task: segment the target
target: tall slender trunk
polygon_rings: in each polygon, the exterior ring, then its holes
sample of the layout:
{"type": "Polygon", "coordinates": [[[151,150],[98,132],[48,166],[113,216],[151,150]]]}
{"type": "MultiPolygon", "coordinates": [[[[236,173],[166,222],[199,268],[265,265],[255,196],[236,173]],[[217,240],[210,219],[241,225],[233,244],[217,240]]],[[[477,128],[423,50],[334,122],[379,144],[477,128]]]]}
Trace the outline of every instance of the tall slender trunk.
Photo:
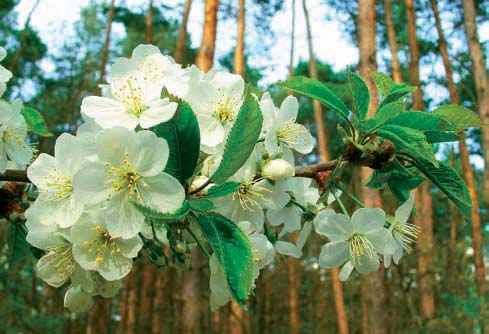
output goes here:
{"type": "Polygon", "coordinates": [[[115,0],[111,0],[109,9],[107,17],[107,21],[106,28],[104,45],[102,50],[102,54],[100,67],[100,71],[99,84],[102,84],[104,81],[108,59],[110,43],[111,39],[111,34],[113,19],[115,8],[115,0]]]}
{"type": "Polygon", "coordinates": [[[192,4],[192,0],[186,0],[183,15],[182,21],[180,26],[174,54],[175,61],[178,63],[183,63],[184,61],[186,47],[187,35],[187,25],[192,4]]]}
{"type": "Polygon", "coordinates": [[[137,316],[139,291],[139,274],[141,266],[140,263],[136,263],[128,277],[127,305],[127,312],[125,328],[125,334],[137,334],[137,316]]]}
{"type": "Polygon", "coordinates": [[[19,40],[19,46],[13,59],[11,65],[9,69],[11,73],[15,73],[22,57],[24,52],[25,42],[26,35],[29,28],[30,22],[33,14],[37,8],[40,2],[40,0],[36,0],[35,4],[34,5],[29,13],[25,22],[24,27],[20,35],[19,40]]]}
{"type": "MultiPolygon", "coordinates": [[[[200,249],[193,249],[191,256],[191,268],[184,273],[184,277],[182,290],[184,299],[181,311],[182,312],[179,316],[183,322],[182,324],[182,333],[194,334],[198,332],[200,321],[199,309],[201,306],[200,289],[201,282],[200,282],[202,273],[201,268],[203,260],[200,249]]],[[[201,307],[208,307],[207,305],[205,306],[201,307]]]]}
{"type": "MultiPolygon", "coordinates": [[[[296,5],[296,1],[292,0],[292,20],[291,25],[290,40],[290,44],[289,65],[289,78],[293,76],[294,76],[294,68],[295,48],[295,31],[296,11],[295,9],[296,5]]],[[[288,94],[292,94],[291,90],[288,94]]]]}
{"type": "MultiPolygon", "coordinates": [[[[358,6],[359,10],[358,19],[358,40],[360,56],[359,68],[361,77],[365,80],[370,92],[371,98],[368,114],[369,118],[373,116],[378,105],[377,90],[374,83],[369,74],[369,70],[374,70],[377,68],[376,55],[376,15],[375,0],[358,0],[358,6]]],[[[384,275],[384,271],[380,271],[369,274],[363,277],[362,283],[370,288],[362,290],[362,298],[364,298],[367,308],[368,332],[372,334],[382,334],[387,333],[388,329],[387,313],[386,308],[386,297],[384,275]]],[[[367,207],[382,207],[383,204],[380,192],[364,187],[363,192],[364,201],[367,207]]],[[[366,183],[365,182],[372,172],[368,169],[362,167],[361,174],[362,183],[366,183]]]]}
{"type": "Polygon", "coordinates": [[[402,74],[399,60],[398,55],[398,49],[395,28],[393,21],[393,16],[391,6],[391,0],[383,0],[387,30],[388,40],[391,53],[392,71],[393,78],[396,83],[402,83],[402,74]]]}
{"type": "Polygon", "coordinates": [[[245,31],[246,11],[245,13],[246,5],[246,0],[239,0],[239,8],[237,20],[238,24],[237,39],[237,43],[234,56],[234,73],[239,74],[244,78],[245,76],[245,31]]]}
{"type": "MultiPolygon", "coordinates": [[[[334,267],[331,271],[331,278],[336,312],[339,331],[340,334],[349,334],[348,322],[345,308],[342,285],[339,279],[339,269],[334,267]]],[[[324,123],[324,116],[322,107],[318,100],[314,100],[314,115],[317,131],[317,137],[320,157],[323,162],[330,160],[329,147],[329,141],[326,127],[324,123]]],[[[319,79],[316,61],[314,52],[311,27],[308,9],[307,8],[306,0],[303,0],[302,2],[306,23],[307,35],[309,54],[309,73],[312,78],[319,79]]]]}
{"type": "MultiPolygon", "coordinates": [[[[419,187],[416,199],[416,206],[418,210],[414,218],[414,223],[421,228],[422,232],[419,237],[417,244],[418,254],[419,252],[417,265],[418,269],[418,278],[420,293],[420,305],[421,315],[424,320],[432,320],[435,314],[435,299],[433,286],[434,278],[433,270],[434,266],[433,241],[434,241],[433,230],[433,209],[429,183],[425,182],[419,187]]],[[[416,12],[414,0],[405,0],[408,31],[408,38],[410,54],[409,72],[410,74],[410,84],[418,88],[413,94],[413,109],[417,111],[423,111],[425,108],[419,75],[419,47],[416,32],[416,12]]]]}
{"type": "MultiPolygon", "coordinates": [[[[483,253],[483,242],[482,238],[483,234],[479,209],[479,202],[475,180],[474,172],[470,163],[469,156],[469,152],[465,140],[465,132],[460,132],[464,139],[459,141],[459,150],[462,167],[463,176],[468,186],[473,206],[471,214],[472,221],[471,225],[472,239],[472,247],[474,250],[474,262],[476,273],[476,283],[480,292],[485,291],[485,273],[483,253]]],[[[446,82],[450,96],[450,100],[452,104],[460,104],[460,100],[458,91],[453,79],[453,69],[448,55],[447,44],[442,27],[437,3],[435,0],[431,0],[431,5],[434,13],[436,26],[439,38],[439,47],[446,73],[446,82]]],[[[451,233],[455,234],[456,230],[451,233]]],[[[456,229],[456,227],[451,228],[456,229]]]]}
{"type": "MultiPolygon", "coordinates": [[[[452,296],[457,295],[457,276],[458,278],[457,261],[458,256],[457,251],[457,229],[458,225],[462,225],[464,221],[463,217],[459,210],[454,204],[450,202],[450,217],[451,221],[450,226],[450,233],[449,250],[450,250],[448,258],[448,268],[447,273],[449,276],[449,289],[452,296]]],[[[453,148],[450,153],[450,158],[452,167],[456,167],[455,153],[453,148]]]]}
{"type": "Polygon", "coordinates": [[[153,323],[153,317],[152,319],[153,309],[153,298],[156,291],[155,288],[155,268],[153,264],[149,263],[149,261],[145,261],[143,264],[142,275],[141,293],[140,300],[141,300],[139,310],[139,321],[138,332],[142,334],[150,334],[153,323]]]}
{"type": "Polygon", "coordinates": [[[196,60],[196,64],[202,71],[206,72],[210,70],[213,66],[213,62],[214,58],[216,37],[217,29],[219,0],[205,0],[205,18],[203,31],[202,42],[198,52],[196,60]]]}
{"type": "Polygon", "coordinates": [[[146,17],[146,44],[153,44],[153,0],[150,0],[148,9],[146,17]]]}
{"type": "MultiPolygon", "coordinates": [[[[483,122],[489,123],[489,83],[484,60],[483,50],[479,40],[477,31],[476,14],[474,0],[462,0],[465,31],[467,39],[472,66],[473,77],[476,89],[477,99],[480,116],[483,122]]],[[[482,136],[481,141],[485,165],[483,183],[483,192],[486,205],[489,205],[489,127],[481,127],[482,136]]],[[[477,274],[478,291],[485,291],[485,279],[480,270],[477,274]]]]}

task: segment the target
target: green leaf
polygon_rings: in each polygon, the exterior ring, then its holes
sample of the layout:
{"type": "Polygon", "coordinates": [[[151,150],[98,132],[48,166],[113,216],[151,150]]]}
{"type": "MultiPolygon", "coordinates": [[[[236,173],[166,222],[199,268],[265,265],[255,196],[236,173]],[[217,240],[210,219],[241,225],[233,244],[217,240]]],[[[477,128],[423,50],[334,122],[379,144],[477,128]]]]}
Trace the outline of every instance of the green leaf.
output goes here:
{"type": "Polygon", "coordinates": [[[386,104],[380,107],[376,112],[374,118],[370,119],[363,123],[359,125],[359,128],[368,132],[370,132],[381,126],[388,121],[397,115],[403,112],[404,104],[401,102],[394,102],[392,103],[386,104]]]}
{"type": "Polygon", "coordinates": [[[208,199],[204,198],[191,198],[189,201],[190,206],[192,210],[199,211],[210,211],[214,209],[215,207],[212,201],[208,199]]]}
{"type": "Polygon", "coordinates": [[[423,182],[423,178],[419,175],[415,174],[411,171],[399,163],[398,164],[400,169],[395,169],[391,174],[388,183],[389,188],[398,201],[401,203],[405,202],[409,197],[409,191],[410,191],[416,188],[423,182]]]}
{"type": "Polygon", "coordinates": [[[373,71],[370,71],[370,76],[371,76],[379,91],[382,98],[384,98],[386,94],[390,91],[395,84],[395,83],[392,78],[382,73],[373,71]]]}
{"type": "Polygon", "coordinates": [[[424,133],[427,139],[428,143],[434,144],[436,143],[457,141],[462,139],[462,137],[457,134],[452,132],[436,131],[426,131],[424,133]]]}
{"type": "Polygon", "coordinates": [[[301,76],[297,76],[277,85],[279,86],[311,98],[316,99],[325,105],[338,113],[345,118],[349,117],[350,112],[348,108],[340,98],[335,94],[325,85],[318,80],[301,76]]]}
{"type": "Polygon", "coordinates": [[[215,198],[222,197],[237,191],[240,187],[242,183],[236,182],[225,182],[225,183],[211,187],[208,191],[206,197],[211,198],[215,198]]]}
{"type": "Polygon", "coordinates": [[[247,90],[245,99],[234,124],[227,138],[223,155],[220,165],[211,177],[212,182],[219,184],[224,182],[242,167],[253,151],[259,137],[261,130],[263,121],[263,117],[257,101],[247,90]]]}
{"type": "Polygon", "coordinates": [[[386,122],[385,124],[392,125],[396,125],[422,131],[426,131],[440,128],[445,122],[441,118],[437,117],[430,113],[414,111],[409,112],[404,112],[400,113],[386,122]]]}
{"type": "Polygon", "coordinates": [[[449,124],[442,129],[446,130],[461,131],[468,127],[478,127],[483,125],[477,113],[474,112],[462,106],[456,105],[445,105],[439,107],[434,111],[431,114],[442,119],[449,124]]]}
{"type": "Polygon", "coordinates": [[[399,100],[408,94],[412,93],[413,92],[417,89],[417,87],[406,85],[408,84],[395,84],[389,91],[381,102],[380,107],[387,104],[398,101],[399,100]]]}
{"type": "Polygon", "coordinates": [[[448,197],[457,207],[466,218],[471,222],[472,203],[468,189],[465,183],[456,170],[445,163],[441,162],[438,167],[434,165],[429,161],[423,160],[416,160],[415,165],[424,175],[448,197]]]}
{"type": "Polygon", "coordinates": [[[357,118],[361,121],[366,119],[367,117],[370,101],[370,96],[368,88],[366,84],[360,76],[355,73],[349,72],[349,79],[351,91],[353,98],[355,109],[355,114],[357,118]]]}
{"type": "Polygon", "coordinates": [[[9,223],[7,233],[8,257],[9,265],[13,265],[28,253],[29,253],[30,247],[26,240],[26,229],[23,223],[9,223]]]}
{"type": "Polygon", "coordinates": [[[426,137],[422,132],[412,129],[396,125],[385,125],[377,131],[377,135],[391,142],[395,146],[396,151],[405,153],[416,159],[426,159],[430,161],[435,165],[439,165],[436,159],[431,145],[427,142],[426,137]]]}
{"type": "Polygon", "coordinates": [[[192,176],[197,165],[200,152],[200,134],[198,122],[190,106],[185,101],[179,101],[179,106],[175,115],[172,120],[160,124],[155,127],[154,131],[157,136],[166,139],[170,150],[170,156],[165,171],[176,178],[183,184],[185,180],[192,176]]]}
{"type": "Polygon", "coordinates": [[[28,107],[24,107],[21,111],[21,113],[25,120],[29,130],[41,136],[48,137],[53,135],[48,129],[42,114],[38,111],[32,108],[28,107]]]}
{"type": "Polygon", "coordinates": [[[135,202],[131,202],[138,211],[139,211],[146,217],[157,221],[164,222],[168,222],[180,220],[186,217],[190,209],[190,205],[188,201],[185,201],[182,205],[182,207],[174,212],[170,212],[164,213],[160,212],[155,209],[151,208],[135,202]]]}
{"type": "Polygon", "coordinates": [[[252,288],[254,277],[254,263],[250,244],[247,237],[234,222],[221,215],[214,213],[207,214],[198,216],[198,222],[201,228],[203,235],[209,243],[214,253],[217,257],[225,273],[232,297],[240,306],[245,307],[247,300],[252,288]]]}

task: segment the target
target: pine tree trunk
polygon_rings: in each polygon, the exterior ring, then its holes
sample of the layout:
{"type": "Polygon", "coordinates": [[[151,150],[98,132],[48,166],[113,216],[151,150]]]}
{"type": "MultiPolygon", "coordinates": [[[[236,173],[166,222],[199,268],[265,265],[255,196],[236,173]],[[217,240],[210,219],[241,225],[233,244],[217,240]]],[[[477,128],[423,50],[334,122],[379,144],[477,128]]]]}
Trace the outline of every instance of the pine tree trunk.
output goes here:
{"type": "MultiPolygon", "coordinates": [[[[194,334],[198,332],[200,321],[200,305],[201,307],[200,290],[201,268],[203,260],[200,249],[193,249],[191,256],[191,268],[184,273],[183,288],[183,303],[181,311],[182,312],[179,316],[182,322],[183,333],[194,334]]],[[[207,305],[202,307],[208,307],[207,305]]]]}
{"type": "Polygon", "coordinates": [[[169,269],[164,272],[155,270],[155,290],[153,303],[152,326],[152,334],[160,334],[164,332],[163,322],[161,320],[164,314],[165,309],[164,305],[165,301],[165,279],[169,273],[169,269]]]}
{"type": "MultiPolygon", "coordinates": [[[[459,151],[463,175],[468,187],[472,202],[472,210],[471,215],[472,221],[471,225],[472,239],[472,247],[474,250],[474,263],[476,271],[476,279],[479,292],[485,291],[485,276],[483,244],[482,238],[483,234],[481,219],[479,212],[479,202],[475,180],[474,172],[470,163],[469,156],[469,152],[465,140],[465,132],[460,132],[464,139],[459,141],[459,151]]],[[[446,82],[450,96],[450,103],[460,105],[460,100],[457,88],[453,80],[453,69],[449,57],[447,47],[447,43],[445,39],[439,14],[438,6],[436,0],[431,0],[431,5],[434,13],[436,26],[439,38],[439,47],[446,73],[446,82]]],[[[456,236],[456,226],[451,228],[453,230],[450,235],[456,236]]]]}
{"type": "Polygon", "coordinates": [[[146,44],[153,44],[153,0],[150,0],[146,18],[146,44]]]}
{"type": "MultiPolygon", "coordinates": [[[[348,322],[345,309],[342,285],[339,279],[339,269],[334,267],[331,271],[331,276],[338,327],[340,334],[349,334],[348,322]]],[[[318,100],[314,100],[314,116],[316,124],[318,145],[319,149],[320,157],[323,162],[330,160],[329,147],[329,141],[326,127],[324,123],[324,116],[322,107],[318,100]]],[[[309,13],[307,7],[306,0],[303,0],[302,4],[305,16],[309,55],[309,73],[311,78],[319,79],[316,61],[313,47],[311,26],[310,22],[309,13]]]]}
{"type": "Polygon", "coordinates": [[[196,64],[202,71],[206,72],[210,70],[213,66],[217,28],[217,19],[219,3],[219,0],[205,0],[205,19],[201,46],[199,49],[196,60],[196,64]]]}
{"type": "Polygon", "coordinates": [[[238,24],[237,39],[237,43],[234,56],[234,73],[241,75],[244,79],[245,75],[245,28],[246,14],[245,10],[246,3],[245,5],[246,0],[239,0],[239,8],[237,20],[238,24]]]}
{"type": "Polygon", "coordinates": [[[155,292],[155,268],[153,264],[149,263],[149,261],[145,261],[143,264],[142,277],[141,291],[139,313],[139,324],[138,328],[140,334],[151,334],[153,307],[153,299],[155,292]]]}
{"type": "MultiPolygon", "coordinates": [[[[292,0],[292,20],[291,25],[290,40],[290,44],[289,65],[289,78],[293,77],[294,76],[294,72],[295,42],[295,27],[296,13],[295,9],[296,5],[296,1],[292,0]]],[[[289,95],[291,95],[293,91],[289,91],[289,95]]]]}
{"type": "Polygon", "coordinates": [[[110,42],[111,40],[111,34],[113,19],[115,8],[115,0],[111,0],[111,1],[107,17],[106,31],[105,36],[104,46],[103,46],[101,59],[100,70],[99,84],[102,84],[104,81],[108,59],[110,42]]]}
{"type": "MultiPolygon", "coordinates": [[[[359,68],[361,77],[365,80],[370,92],[371,98],[368,114],[369,118],[374,116],[378,103],[377,90],[369,74],[369,70],[376,70],[377,65],[376,58],[376,15],[375,0],[358,0],[359,13],[358,18],[358,39],[360,55],[360,59],[359,68]]],[[[386,303],[385,285],[383,271],[378,271],[365,276],[362,281],[368,288],[362,290],[362,298],[364,298],[367,307],[368,331],[371,334],[382,334],[387,333],[388,327],[386,303]]],[[[363,199],[367,207],[382,207],[382,199],[379,191],[364,187],[363,192],[363,199]]],[[[361,177],[363,185],[371,173],[370,169],[361,168],[361,177]]]]}
{"type": "Polygon", "coordinates": [[[178,37],[174,54],[174,58],[176,62],[181,64],[184,62],[186,46],[187,36],[187,25],[192,4],[192,0],[186,0],[184,9],[183,16],[179,31],[178,37]]]}
{"type": "MultiPolygon", "coordinates": [[[[414,223],[421,228],[422,233],[420,233],[417,244],[418,254],[418,278],[420,294],[420,305],[421,315],[424,320],[432,320],[435,314],[435,299],[433,286],[434,282],[434,264],[433,243],[434,239],[433,232],[433,206],[429,183],[425,182],[418,189],[416,199],[416,204],[417,212],[414,218],[414,223]]],[[[405,0],[408,29],[408,37],[410,56],[409,70],[410,76],[410,84],[418,88],[413,94],[413,109],[417,111],[423,111],[425,108],[419,75],[419,59],[420,59],[418,42],[416,32],[416,12],[414,0],[405,0]]]]}
{"type": "Polygon", "coordinates": [[[131,272],[128,277],[127,305],[127,312],[125,329],[127,334],[137,334],[137,328],[138,302],[139,296],[138,292],[139,288],[139,274],[141,266],[139,262],[133,268],[131,272]]]}
{"type": "Polygon", "coordinates": [[[299,283],[297,270],[298,264],[298,260],[289,256],[287,270],[288,268],[288,284],[289,282],[288,291],[289,320],[289,334],[299,334],[299,330],[300,328],[299,323],[300,319],[299,312],[299,306],[298,285],[299,283]]]}
{"type": "Polygon", "coordinates": [[[391,53],[392,71],[393,78],[396,83],[402,83],[402,74],[399,60],[398,55],[398,49],[395,28],[393,21],[393,17],[390,0],[383,0],[387,30],[388,40],[391,53]]]}
{"type": "MultiPolygon", "coordinates": [[[[483,50],[478,37],[477,28],[475,7],[474,0],[462,0],[463,8],[465,32],[467,39],[472,66],[473,77],[476,89],[478,106],[481,119],[485,123],[489,123],[489,83],[484,60],[483,50]]],[[[486,168],[484,169],[483,190],[484,198],[486,205],[489,205],[489,128],[481,126],[483,155],[486,168]]],[[[476,273],[479,292],[485,291],[485,278],[480,267],[476,273]]]]}

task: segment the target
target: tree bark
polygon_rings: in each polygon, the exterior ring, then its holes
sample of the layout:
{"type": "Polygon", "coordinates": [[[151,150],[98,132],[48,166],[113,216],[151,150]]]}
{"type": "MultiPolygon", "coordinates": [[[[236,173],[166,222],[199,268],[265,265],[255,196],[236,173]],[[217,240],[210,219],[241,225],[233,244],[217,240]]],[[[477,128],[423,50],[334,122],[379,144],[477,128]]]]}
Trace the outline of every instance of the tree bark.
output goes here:
{"type": "MultiPolygon", "coordinates": [[[[421,228],[422,232],[419,236],[417,244],[418,254],[418,278],[420,294],[420,305],[421,315],[423,319],[428,321],[434,318],[435,312],[435,300],[433,284],[434,282],[434,264],[433,243],[434,239],[433,232],[433,206],[429,183],[425,182],[417,189],[416,204],[417,212],[414,218],[414,223],[421,228]]],[[[405,0],[408,29],[408,37],[410,56],[409,70],[410,76],[410,84],[418,88],[413,94],[413,109],[417,111],[424,111],[425,107],[421,88],[421,84],[419,76],[419,47],[416,32],[416,12],[414,0],[405,0]]]]}
{"type": "MultiPolygon", "coordinates": [[[[364,80],[369,88],[371,99],[368,114],[368,118],[373,117],[378,105],[377,90],[375,85],[369,74],[369,70],[376,70],[377,66],[376,57],[376,15],[375,0],[358,0],[358,6],[359,10],[358,19],[358,38],[360,58],[359,67],[360,75],[364,80]]],[[[386,306],[386,302],[385,285],[383,272],[379,271],[365,276],[362,281],[369,288],[362,291],[362,298],[364,298],[367,308],[368,332],[372,334],[386,334],[388,330],[388,326],[386,306]]],[[[363,187],[363,193],[364,203],[369,207],[382,207],[382,199],[379,191],[363,187]]],[[[363,185],[371,173],[370,169],[362,168],[361,173],[361,177],[363,185]]]]}
{"type": "MultiPolygon", "coordinates": [[[[296,1],[292,0],[292,20],[291,25],[290,40],[290,44],[289,65],[289,78],[293,77],[294,75],[294,68],[295,46],[295,29],[296,13],[295,9],[296,5],[296,1]]],[[[289,91],[289,95],[293,94],[291,93],[293,92],[289,91]]]]}
{"type": "Polygon", "coordinates": [[[199,49],[196,60],[196,64],[202,71],[206,72],[210,70],[213,66],[215,47],[217,28],[217,17],[219,4],[219,0],[205,0],[205,17],[202,40],[201,46],[199,49]]]}
{"type": "Polygon", "coordinates": [[[187,35],[187,26],[190,12],[192,3],[192,0],[186,0],[184,9],[183,16],[179,31],[178,37],[174,54],[174,58],[176,62],[182,64],[184,61],[186,47],[187,35]]]}
{"type": "Polygon", "coordinates": [[[245,75],[245,28],[246,14],[245,10],[246,3],[245,5],[246,0],[239,0],[239,8],[237,20],[238,24],[237,37],[237,43],[234,56],[234,73],[241,75],[244,79],[245,75]]]}
{"type": "Polygon", "coordinates": [[[111,40],[111,34],[113,19],[115,8],[115,0],[111,0],[107,18],[107,22],[106,29],[104,45],[102,50],[102,54],[100,67],[100,71],[99,84],[102,84],[104,81],[108,59],[110,42],[111,40]]]}
{"type": "MultiPolygon", "coordinates": [[[[191,256],[191,268],[184,273],[184,277],[182,290],[184,299],[181,311],[182,312],[179,316],[182,322],[182,333],[194,334],[198,333],[200,321],[199,309],[201,305],[200,292],[201,267],[203,259],[200,249],[193,249],[191,256]]],[[[208,307],[207,305],[202,307],[208,307]]]]}
{"type": "MultiPolygon", "coordinates": [[[[342,285],[341,281],[339,279],[339,269],[334,267],[331,271],[331,277],[336,313],[339,332],[341,334],[348,334],[349,332],[348,322],[345,308],[342,285]]],[[[326,127],[324,123],[324,116],[322,107],[318,100],[314,100],[314,116],[316,124],[319,154],[322,162],[330,161],[329,146],[329,141],[326,127]]],[[[312,78],[319,79],[316,61],[314,52],[310,20],[306,0],[303,0],[302,2],[306,25],[309,55],[309,73],[312,78]]],[[[291,74],[292,77],[293,72],[291,74]]]]}
{"type": "Polygon", "coordinates": [[[155,292],[155,268],[153,264],[149,263],[149,261],[145,261],[143,264],[142,277],[141,291],[139,313],[139,320],[138,333],[143,334],[150,334],[153,323],[152,315],[153,313],[153,299],[155,292]]]}
{"type": "MultiPolygon", "coordinates": [[[[469,156],[469,152],[465,140],[465,132],[460,132],[464,139],[459,141],[459,150],[463,176],[468,187],[472,202],[472,210],[471,215],[472,221],[471,225],[472,239],[472,247],[474,251],[474,262],[476,274],[476,282],[479,292],[482,293],[485,291],[485,276],[483,242],[482,238],[483,234],[481,219],[479,212],[479,202],[475,180],[474,172],[470,163],[469,156]]],[[[450,97],[451,104],[460,104],[460,100],[458,91],[453,79],[453,71],[447,48],[447,44],[442,27],[437,3],[435,0],[431,0],[431,4],[434,14],[436,26],[438,34],[439,49],[442,57],[446,75],[446,82],[450,97]]],[[[456,225],[452,230],[451,235],[456,236],[456,225]]]]}
{"type": "MultiPolygon", "coordinates": [[[[480,116],[483,122],[489,123],[489,84],[484,59],[483,50],[478,37],[477,28],[475,7],[474,0],[462,0],[465,31],[467,39],[472,66],[473,77],[476,89],[477,99],[480,116]]],[[[486,205],[489,205],[489,127],[481,127],[481,132],[482,136],[481,141],[485,165],[483,183],[483,192],[486,205]]],[[[485,278],[479,273],[477,277],[479,291],[484,291],[485,287],[485,278]]]]}
{"type": "Polygon", "coordinates": [[[153,44],[153,0],[150,0],[146,18],[146,44],[153,44]]]}
{"type": "Polygon", "coordinates": [[[393,17],[390,0],[383,0],[387,30],[388,40],[391,53],[391,58],[392,72],[393,78],[396,83],[402,83],[402,74],[399,60],[398,55],[398,48],[396,35],[395,28],[393,21],[393,17]]]}

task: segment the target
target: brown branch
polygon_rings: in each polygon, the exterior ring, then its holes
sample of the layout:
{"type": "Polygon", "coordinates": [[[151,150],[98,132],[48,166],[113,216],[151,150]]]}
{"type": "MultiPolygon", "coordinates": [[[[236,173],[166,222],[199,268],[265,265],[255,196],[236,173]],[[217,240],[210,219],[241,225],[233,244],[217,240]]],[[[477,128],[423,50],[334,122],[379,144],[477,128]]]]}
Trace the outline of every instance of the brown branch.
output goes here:
{"type": "Polygon", "coordinates": [[[0,181],[17,182],[25,182],[29,183],[30,181],[27,176],[27,172],[24,170],[7,170],[3,173],[0,173],[0,181]]]}

